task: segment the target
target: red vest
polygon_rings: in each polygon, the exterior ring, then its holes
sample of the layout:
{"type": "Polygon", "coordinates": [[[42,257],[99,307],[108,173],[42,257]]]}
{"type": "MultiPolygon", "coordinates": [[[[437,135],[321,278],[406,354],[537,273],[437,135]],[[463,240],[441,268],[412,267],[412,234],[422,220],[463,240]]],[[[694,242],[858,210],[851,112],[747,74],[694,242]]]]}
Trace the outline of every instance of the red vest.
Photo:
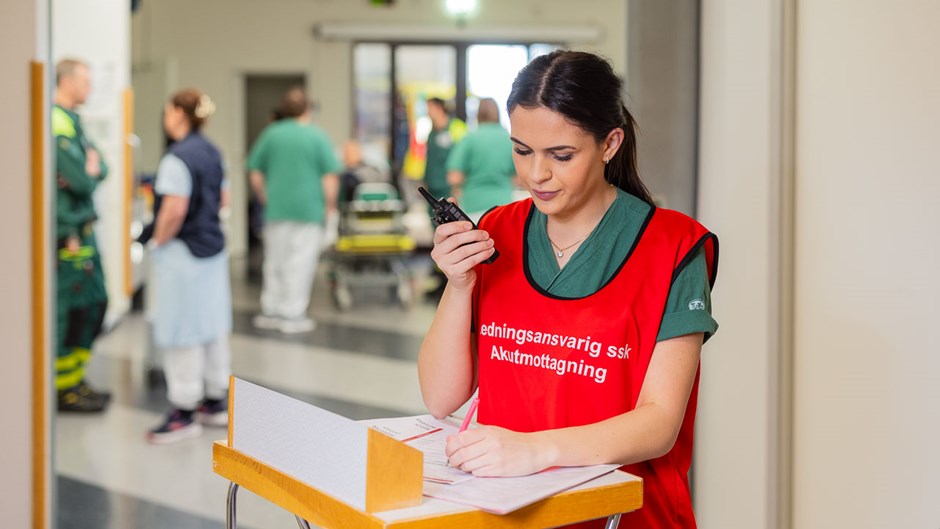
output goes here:
{"type": "MultiPolygon", "coordinates": [[[[717,239],[702,226],[682,213],[653,208],[620,269],[598,292],[583,298],[565,299],[546,293],[529,277],[525,237],[533,206],[529,199],[491,210],[481,221],[479,226],[489,232],[501,255],[493,264],[478,267],[474,323],[479,355],[479,422],[525,432],[591,424],[634,409],[654,348],[673,278],[704,245],[711,284],[717,270],[717,239]]],[[[698,384],[697,374],[677,440],[671,451],[660,458],[622,468],[644,479],[644,508],[622,517],[622,528],[695,528],[688,483],[698,384]]]]}

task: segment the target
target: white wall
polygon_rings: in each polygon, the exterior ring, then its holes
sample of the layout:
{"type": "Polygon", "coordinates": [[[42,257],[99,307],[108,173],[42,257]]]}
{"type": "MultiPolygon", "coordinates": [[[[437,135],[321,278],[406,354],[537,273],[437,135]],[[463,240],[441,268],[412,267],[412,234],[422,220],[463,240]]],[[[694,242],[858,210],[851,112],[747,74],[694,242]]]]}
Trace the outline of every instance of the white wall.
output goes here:
{"type": "MultiPolygon", "coordinates": [[[[0,69],[5,74],[0,86],[0,121],[4,124],[0,152],[5,174],[0,180],[0,225],[4,226],[0,240],[5,256],[0,282],[0,295],[4,301],[0,310],[0,335],[3,339],[3,368],[0,372],[0,402],[6,403],[0,408],[0,422],[3,426],[0,460],[0,507],[4,527],[19,528],[31,527],[33,522],[32,463],[33,456],[32,341],[31,205],[30,80],[30,60],[46,61],[44,39],[48,34],[48,15],[34,0],[5,0],[0,5],[0,69]]],[[[39,440],[38,446],[47,445],[47,440],[39,440]]]]}
{"type": "Polygon", "coordinates": [[[100,149],[109,168],[109,175],[96,193],[95,200],[100,219],[96,227],[109,297],[109,322],[128,309],[129,300],[125,292],[125,240],[127,228],[124,217],[125,190],[124,153],[124,113],[123,93],[130,85],[130,3],[111,0],[84,0],[80,2],[65,0],[52,0],[52,53],[55,61],[69,56],[89,62],[92,78],[92,91],[86,104],[79,110],[86,133],[100,149]]]}
{"type": "Polygon", "coordinates": [[[715,316],[721,328],[703,351],[695,461],[695,508],[701,529],[753,529],[767,527],[772,510],[769,498],[772,481],[773,403],[770,380],[774,373],[773,316],[776,242],[771,235],[775,222],[775,129],[777,123],[773,108],[775,49],[772,27],[779,22],[773,0],[708,0],[701,3],[701,71],[699,159],[699,219],[720,238],[719,273],[713,297],[715,316]]]}
{"type": "Polygon", "coordinates": [[[934,279],[940,254],[937,243],[940,152],[940,76],[934,55],[940,44],[934,25],[940,18],[940,3],[912,0],[897,3],[814,1],[795,2],[795,72],[789,77],[783,59],[789,49],[785,15],[793,0],[712,1],[703,2],[700,164],[700,211],[702,220],[722,237],[721,266],[715,297],[716,315],[723,328],[705,350],[696,459],[697,511],[701,528],[940,528],[940,455],[940,333],[936,324],[940,286],[934,279]],[[792,337],[786,326],[787,293],[778,291],[790,262],[794,272],[792,337]],[[783,235],[790,215],[784,194],[789,177],[794,187],[792,248],[783,235]],[[777,466],[779,451],[792,441],[792,476],[777,466]],[[779,365],[792,366],[792,388],[777,387],[779,365]],[[792,429],[782,428],[789,403],[778,399],[792,393],[792,429]],[[795,155],[787,159],[788,124],[792,118],[795,155]],[[792,86],[795,103],[784,98],[792,86]],[[793,351],[784,349],[789,335],[793,351]]]}
{"type": "Polygon", "coordinates": [[[940,1],[902,0],[889,5],[871,0],[850,2],[802,1],[798,11],[796,309],[794,432],[794,527],[809,529],[837,527],[870,528],[940,528],[940,281],[940,82],[937,54],[940,50],[940,1]]]}
{"type": "Polygon", "coordinates": [[[664,2],[660,0],[628,0],[627,84],[628,94],[626,103],[638,123],[637,155],[639,173],[655,198],[665,207],[693,215],[696,201],[698,94],[699,2],[664,2]]]}
{"type": "MultiPolygon", "coordinates": [[[[162,0],[158,2],[143,2],[141,10],[132,20],[134,71],[152,68],[162,72],[157,77],[173,77],[180,86],[195,86],[205,91],[217,102],[217,112],[207,125],[206,134],[219,145],[229,165],[232,180],[233,202],[236,206],[245,202],[244,159],[243,75],[247,73],[306,73],[310,94],[322,104],[316,119],[337,144],[349,137],[352,120],[351,83],[351,45],[347,42],[314,40],[313,28],[316,23],[340,24],[344,22],[401,24],[454,25],[445,15],[443,0],[418,0],[400,1],[392,8],[372,7],[365,1],[315,0],[276,0],[261,2],[250,0],[162,0]],[[175,61],[178,67],[165,68],[166,60],[175,61]]],[[[521,0],[509,2],[481,0],[479,14],[467,27],[563,25],[593,26],[600,29],[602,36],[598,42],[585,47],[597,50],[611,58],[619,71],[626,71],[626,4],[621,0],[582,0],[576,10],[567,0],[521,0]]],[[[155,123],[168,91],[157,100],[138,100],[137,109],[142,121],[155,123]]],[[[232,234],[244,234],[244,213],[235,209],[230,229],[232,234]]],[[[243,238],[236,237],[228,243],[233,254],[238,255],[245,247],[243,238]]],[[[160,130],[140,130],[146,144],[157,141],[160,130]]]]}

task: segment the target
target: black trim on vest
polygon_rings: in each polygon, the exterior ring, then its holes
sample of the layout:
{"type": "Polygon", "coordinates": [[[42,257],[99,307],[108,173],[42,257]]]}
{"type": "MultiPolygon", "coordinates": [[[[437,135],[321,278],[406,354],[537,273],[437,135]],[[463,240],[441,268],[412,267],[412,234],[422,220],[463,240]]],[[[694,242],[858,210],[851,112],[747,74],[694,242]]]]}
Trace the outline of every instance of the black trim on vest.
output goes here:
{"type": "Polygon", "coordinates": [[[484,217],[485,217],[490,213],[496,209],[501,206],[497,205],[490,208],[483,213],[480,217],[476,224],[479,229],[479,226],[482,222],[484,217]]]}
{"type": "Polygon", "coordinates": [[[710,275],[710,287],[713,288],[717,278],[719,257],[719,240],[717,235],[712,234],[713,238],[713,246],[714,244],[713,252],[712,269],[710,275]]]}
{"type": "Polygon", "coordinates": [[[535,207],[533,202],[530,207],[526,220],[524,224],[522,237],[523,269],[526,278],[531,287],[544,296],[556,300],[577,300],[584,299],[593,295],[607,287],[620,273],[628,261],[632,256],[654,215],[657,209],[656,207],[651,205],[650,210],[639,230],[637,235],[630,249],[620,264],[608,280],[604,283],[595,291],[585,296],[579,297],[564,297],[549,293],[536,283],[530,272],[528,256],[528,240],[526,236],[533,217],[535,207]]]}
{"type": "Polygon", "coordinates": [[[697,252],[710,240],[713,242],[713,256],[711,269],[709,272],[709,286],[712,290],[717,276],[718,254],[719,243],[716,235],[710,232],[708,232],[699,239],[691,248],[676,267],[672,276],[670,284],[673,284],[681,272],[694,258],[697,252]]]}

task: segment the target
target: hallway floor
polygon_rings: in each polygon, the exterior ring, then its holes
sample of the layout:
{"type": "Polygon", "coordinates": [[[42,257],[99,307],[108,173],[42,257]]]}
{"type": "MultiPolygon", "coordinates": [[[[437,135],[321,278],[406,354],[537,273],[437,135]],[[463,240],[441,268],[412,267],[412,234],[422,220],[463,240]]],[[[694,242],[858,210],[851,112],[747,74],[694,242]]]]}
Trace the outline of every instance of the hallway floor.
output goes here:
{"type": "MultiPolygon", "coordinates": [[[[94,386],[108,389],[114,394],[109,409],[102,415],[58,414],[54,431],[58,529],[223,529],[228,482],[211,471],[211,443],[226,436],[224,428],[206,428],[201,437],[171,445],[150,445],[145,440],[145,431],[157,424],[168,409],[164,386],[149,346],[149,328],[142,314],[134,311],[96,342],[87,377],[94,386]]],[[[232,374],[353,419],[425,414],[417,381],[416,360],[419,344],[433,317],[436,303],[420,299],[405,310],[381,292],[358,292],[352,310],[340,313],[333,307],[323,265],[315,283],[310,313],[319,325],[313,332],[291,335],[256,329],[249,322],[258,309],[260,283],[244,261],[232,265],[234,325],[232,337],[232,374]]],[[[272,529],[297,527],[293,516],[243,489],[238,500],[238,528],[272,529]]],[[[429,260],[414,260],[416,289],[425,289],[429,260]]]]}

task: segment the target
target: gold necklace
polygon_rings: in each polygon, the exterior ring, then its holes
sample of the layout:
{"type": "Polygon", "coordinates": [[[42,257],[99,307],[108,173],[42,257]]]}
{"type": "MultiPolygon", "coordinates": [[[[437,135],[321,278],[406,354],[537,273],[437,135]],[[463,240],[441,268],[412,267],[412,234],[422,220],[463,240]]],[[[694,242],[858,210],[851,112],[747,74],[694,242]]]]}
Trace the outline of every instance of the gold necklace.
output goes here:
{"type": "MultiPolygon", "coordinates": [[[[556,245],[547,232],[547,224],[546,227],[546,236],[556,251],[555,253],[558,258],[564,258],[564,252],[569,249],[583,241],[593,232],[594,228],[591,229],[587,234],[570,245],[563,248],[561,248],[557,245],[556,245]]],[[[613,185],[608,183],[609,187],[613,187],[613,185]]],[[[613,198],[616,199],[616,193],[613,198]]],[[[607,204],[608,208],[609,208],[610,204],[607,204]]],[[[605,215],[606,213],[606,207],[605,209],[605,215]]]]}

